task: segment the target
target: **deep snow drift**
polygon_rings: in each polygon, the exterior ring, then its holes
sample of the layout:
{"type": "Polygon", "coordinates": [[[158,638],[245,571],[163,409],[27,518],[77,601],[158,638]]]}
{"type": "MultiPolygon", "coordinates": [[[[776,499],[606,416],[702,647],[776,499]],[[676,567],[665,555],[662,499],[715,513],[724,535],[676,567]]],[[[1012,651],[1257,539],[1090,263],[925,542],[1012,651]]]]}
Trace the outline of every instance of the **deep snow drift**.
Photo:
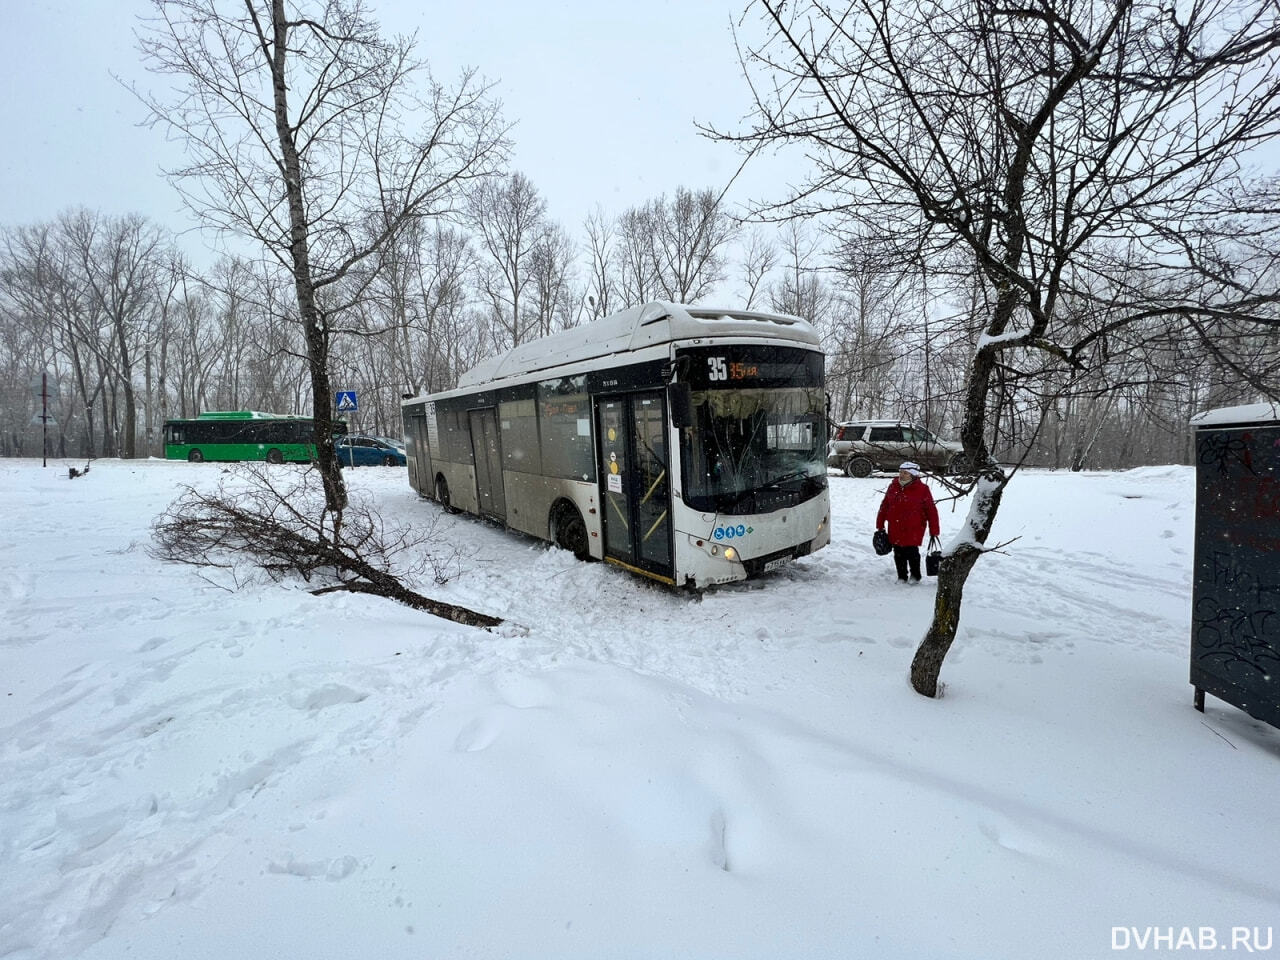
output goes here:
{"type": "MultiPolygon", "coordinates": [[[[456,580],[423,591],[517,621],[520,629],[468,630],[370,596],[310,596],[298,585],[253,584],[238,591],[148,556],[149,524],[186,482],[213,485],[220,465],[99,460],[81,480],[28,460],[0,462],[6,521],[0,559],[0,956],[8,960],[139,958],[790,958],[1100,958],[1146,934],[1208,930],[1225,947],[1238,927],[1262,948],[1280,919],[1280,733],[1213,699],[1197,714],[1188,682],[1193,473],[1173,466],[1111,474],[1019,474],[1007,492],[996,532],[1007,552],[983,557],[969,584],[960,636],[943,672],[947,696],[932,702],[910,691],[906,669],[929,616],[933,585],[899,586],[869,539],[885,478],[831,478],[834,545],[764,579],[691,597],[460,516],[444,524],[468,555],[456,580]]],[[[353,490],[377,499],[386,513],[426,521],[438,508],[412,494],[402,469],[347,470],[353,490]]],[[[965,506],[941,505],[944,539],[960,525],[965,506]]]]}

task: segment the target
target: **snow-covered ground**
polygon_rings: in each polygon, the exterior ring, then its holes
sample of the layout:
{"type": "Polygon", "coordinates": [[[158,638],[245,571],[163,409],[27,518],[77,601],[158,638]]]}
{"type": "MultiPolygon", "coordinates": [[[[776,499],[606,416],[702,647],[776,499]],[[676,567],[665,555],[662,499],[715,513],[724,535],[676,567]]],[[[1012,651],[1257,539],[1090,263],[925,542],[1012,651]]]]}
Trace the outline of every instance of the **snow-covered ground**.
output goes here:
{"type": "MultiPolygon", "coordinates": [[[[1187,680],[1194,495],[1192,471],[1171,466],[1110,474],[1021,474],[1007,492],[996,536],[1021,540],[982,560],[969,583],[960,635],[943,672],[947,695],[933,702],[910,691],[906,670],[930,615],[932,585],[902,586],[868,542],[884,479],[832,478],[833,546],[764,579],[691,597],[460,516],[445,524],[470,555],[458,579],[425,592],[517,621],[524,629],[489,632],[456,626],[373,597],[309,594],[297,586],[258,584],[236,592],[148,556],[149,524],[185,482],[214,483],[219,465],[98,460],[84,479],[68,480],[66,462],[0,461],[5,521],[0,553],[0,955],[4,960],[262,958],[1099,958],[1154,950],[1150,937],[1212,936],[1229,953],[1280,954],[1280,733],[1215,700],[1197,714],[1187,680]]],[[[438,508],[411,493],[403,469],[348,470],[348,480],[391,514],[427,520],[438,508]]],[[[942,506],[944,536],[958,528],[964,510],[942,506]]]]}

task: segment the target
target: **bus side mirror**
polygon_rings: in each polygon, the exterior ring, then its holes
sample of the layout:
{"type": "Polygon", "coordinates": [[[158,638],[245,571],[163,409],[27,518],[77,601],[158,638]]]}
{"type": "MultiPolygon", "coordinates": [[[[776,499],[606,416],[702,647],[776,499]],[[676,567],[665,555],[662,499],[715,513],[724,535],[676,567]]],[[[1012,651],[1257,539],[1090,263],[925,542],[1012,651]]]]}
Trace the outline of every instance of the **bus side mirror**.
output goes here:
{"type": "Polygon", "coordinates": [[[691,395],[689,383],[677,382],[668,385],[668,403],[671,421],[674,427],[681,428],[691,426],[693,422],[691,395]]]}

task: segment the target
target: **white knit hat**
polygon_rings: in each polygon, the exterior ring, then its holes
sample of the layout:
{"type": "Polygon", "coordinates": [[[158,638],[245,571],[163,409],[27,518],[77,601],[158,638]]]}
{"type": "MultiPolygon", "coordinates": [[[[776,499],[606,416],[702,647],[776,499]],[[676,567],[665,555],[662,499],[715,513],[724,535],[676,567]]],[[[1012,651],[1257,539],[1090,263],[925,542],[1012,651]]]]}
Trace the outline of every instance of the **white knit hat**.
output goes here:
{"type": "Polygon", "coordinates": [[[918,463],[909,461],[901,463],[899,470],[907,472],[914,476],[918,477],[921,476],[921,469],[918,463]]]}

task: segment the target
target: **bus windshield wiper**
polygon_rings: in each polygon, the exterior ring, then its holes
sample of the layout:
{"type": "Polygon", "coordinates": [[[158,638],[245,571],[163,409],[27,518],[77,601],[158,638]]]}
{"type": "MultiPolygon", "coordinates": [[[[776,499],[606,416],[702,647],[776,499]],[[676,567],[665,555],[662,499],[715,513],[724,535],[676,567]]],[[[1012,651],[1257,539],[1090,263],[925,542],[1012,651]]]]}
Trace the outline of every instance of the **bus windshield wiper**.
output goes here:
{"type": "Polygon", "coordinates": [[[808,469],[798,469],[789,472],[765,482],[762,486],[767,489],[776,489],[778,485],[791,479],[804,478],[809,479],[808,469]]]}

